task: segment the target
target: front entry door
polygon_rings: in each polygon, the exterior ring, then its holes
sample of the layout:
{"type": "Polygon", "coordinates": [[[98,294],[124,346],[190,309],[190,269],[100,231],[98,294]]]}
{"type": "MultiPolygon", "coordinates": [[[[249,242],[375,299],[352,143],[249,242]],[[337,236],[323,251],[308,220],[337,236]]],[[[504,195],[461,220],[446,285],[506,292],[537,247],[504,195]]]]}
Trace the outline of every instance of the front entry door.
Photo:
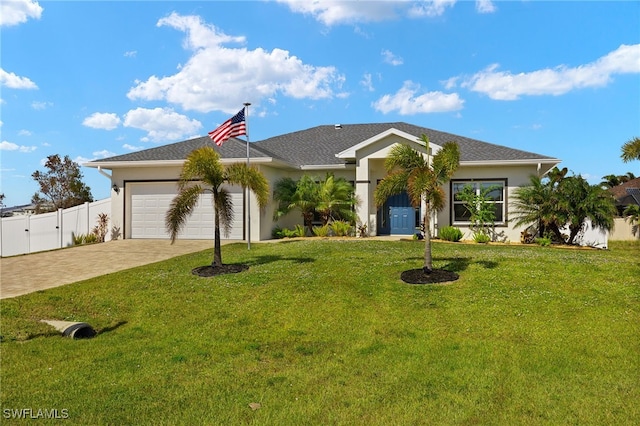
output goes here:
{"type": "Polygon", "coordinates": [[[411,235],[415,233],[416,219],[416,210],[411,205],[409,199],[407,192],[389,197],[387,201],[378,211],[378,224],[377,235],[387,235],[391,234],[400,235],[411,235]]]}
{"type": "Polygon", "coordinates": [[[410,235],[415,233],[415,210],[411,207],[390,207],[390,233],[400,235],[410,235]]]}

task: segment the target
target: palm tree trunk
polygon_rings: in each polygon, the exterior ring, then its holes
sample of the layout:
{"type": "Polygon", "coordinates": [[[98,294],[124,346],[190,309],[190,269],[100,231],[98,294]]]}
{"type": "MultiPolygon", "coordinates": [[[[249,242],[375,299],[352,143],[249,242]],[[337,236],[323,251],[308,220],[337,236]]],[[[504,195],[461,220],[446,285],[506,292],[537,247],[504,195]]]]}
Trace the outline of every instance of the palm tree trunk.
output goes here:
{"type": "Polygon", "coordinates": [[[424,273],[429,274],[433,271],[432,260],[431,236],[430,223],[430,213],[429,204],[427,204],[427,208],[425,210],[424,222],[425,226],[424,235],[425,242],[424,263],[423,269],[424,273]]]}
{"type": "Polygon", "coordinates": [[[221,238],[219,222],[219,213],[217,208],[214,208],[214,218],[215,222],[214,229],[214,258],[212,264],[213,267],[222,267],[221,248],[221,238]]]}

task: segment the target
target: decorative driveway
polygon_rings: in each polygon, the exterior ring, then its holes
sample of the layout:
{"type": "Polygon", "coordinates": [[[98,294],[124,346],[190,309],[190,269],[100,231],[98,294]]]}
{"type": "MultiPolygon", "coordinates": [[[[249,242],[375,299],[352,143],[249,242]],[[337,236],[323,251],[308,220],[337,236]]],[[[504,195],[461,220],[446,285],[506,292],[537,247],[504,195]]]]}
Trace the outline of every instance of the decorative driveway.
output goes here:
{"type": "Polygon", "coordinates": [[[0,259],[0,299],[10,298],[115,272],[168,259],[174,257],[207,249],[213,250],[213,240],[178,240],[172,245],[166,240],[124,239],[95,244],[78,246],[57,250],[10,257],[0,259]]]}

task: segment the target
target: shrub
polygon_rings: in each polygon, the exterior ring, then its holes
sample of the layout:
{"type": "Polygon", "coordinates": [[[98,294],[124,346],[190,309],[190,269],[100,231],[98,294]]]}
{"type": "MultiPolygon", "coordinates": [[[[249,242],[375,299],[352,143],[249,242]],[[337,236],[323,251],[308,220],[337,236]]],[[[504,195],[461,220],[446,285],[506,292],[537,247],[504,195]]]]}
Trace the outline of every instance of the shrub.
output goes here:
{"type": "Polygon", "coordinates": [[[90,244],[99,242],[99,237],[95,234],[91,233],[89,234],[72,234],[72,243],[73,245],[77,245],[90,244]]]}
{"type": "Polygon", "coordinates": [[[439,230],[439,236],[444,240],[448,241],[457,242],[461,240],[463,235],[460,229],[456,227],[450,226],[445,226],[439,230]]]}
{"type": "Polygon", "coordinates": [[[535,241],[537,244],[543,247],[545,247],[550,246],[552,242],[551,238],[545,237],[543,238],[536,238],[535,241]]]}
{"type": "Polygon", "coordinates": [[[99,213],[98,218],[97,225],[92,229],[92,234],[96,236],[97,242],[104,242],[106,235],[108,231],[108,227],[109,219],[107,213],[99,213]]]}
{"type": "Polygon", "coordinates": [[[490,242],[491,239],[490,236],[483,232],[475,232],[473,236],[474,241],[477,243],[486,243],[490,242]]]}
{"type": "Polygon", "coordinates": [[[284,232],[284,230],[279,226],[275,226],[277,227],[274,227],[271,234],[273,239],[274,238],[277,239],[281,239],[285,237],[284,232]]]}
{"type": "Polygon", "coordinates": [[[349,236],[351,233],[351,228],[352,228],[350,223],[345,221],[333,221],[330,226],[335,236],[349,236]]]}
{"type": "Polygon", "coordinates": [[[325,237],[329,235],[329,231],[330,229],[328,223],[327,225],[319,226],[314,226],[313,228],[313,232],[315,236],[320,237],[325,237]]]}
{"type": "Polygon", "coordinates": [[[363,238],[368,237],[367,226],[367,224],[359,224],[357,227],[357,232],[358,237],[363,238]]]}
{"type": "Polygon", "coordinates": [[[304,226],[303,225],[298,224],[294,227],[296,228],[293,230],[295,238],[296,237],[305,237],[306,235],[306,231],[304,226]]]}

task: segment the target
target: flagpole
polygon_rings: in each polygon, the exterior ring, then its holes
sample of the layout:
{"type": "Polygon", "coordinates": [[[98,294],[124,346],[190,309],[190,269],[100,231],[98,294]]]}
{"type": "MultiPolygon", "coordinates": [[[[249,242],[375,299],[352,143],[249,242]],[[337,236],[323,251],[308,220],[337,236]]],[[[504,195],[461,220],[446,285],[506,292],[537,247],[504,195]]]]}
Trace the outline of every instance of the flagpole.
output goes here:
{"type": "MultiPolygon", "coordinates": [[[[251,226],[250,203],[251,203],[250,196],[250,189],[247,185],[246,191],[247,207],[247,249],[250,250],[251,246],[251,226]]],[[[251,167],[250,166],[249,140],[249,128],[248,117],[249,107],[252,103],[246,102],[244,103],[245,111],[246,141],[247,168],[251,167]]]]}

